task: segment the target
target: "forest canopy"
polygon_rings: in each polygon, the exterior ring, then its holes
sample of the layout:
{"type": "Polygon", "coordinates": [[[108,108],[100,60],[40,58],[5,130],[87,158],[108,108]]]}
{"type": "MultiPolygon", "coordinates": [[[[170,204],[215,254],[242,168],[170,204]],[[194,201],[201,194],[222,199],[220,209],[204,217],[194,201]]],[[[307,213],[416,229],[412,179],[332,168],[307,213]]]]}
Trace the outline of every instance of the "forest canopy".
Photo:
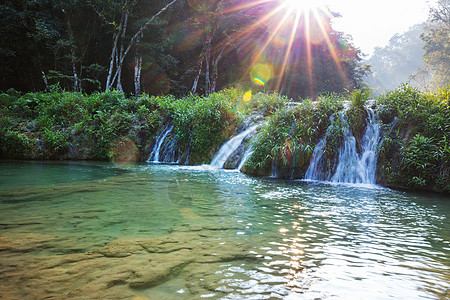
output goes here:
{"type": "Polygon", "coordinates": [[[0,90],[6,91],[9,87],[23,92],[49,90],[56,85],[67,91],[91,92],[112,89],[121,90],[128,94],[137,95],[143,92],[155,95],[185,95],[192,93],[207,95],[230,86],[261,91],[275,91],[293,98],[304,97],[315,97],[320,93],[345,91],[360,87],[368,66],[363,66],[361,51],[352,44],[351,37],[332,28],[332,20],[340,15],[323,8],[312,11],[294,10],[279,0],[262,1],[214,0],[203,1],[193,0],[124,0],[120,1],[78,0],[3,1],[0,7],[0,25],[2,37],[0,52],[2,56],[0,90]]]}
{"type": "Polygon", "coordinates": [[[383,47],[376,47],[372,56],[365,62],[371,66],[371,72],[363,80],[373,89],[376,94],[380,94],[386,91],[395,89],[407,82],[425,91],[430,90],[435,91],[450,84],[450,0],[438,0],[436,6],[430,8],[429,17],[428,21],[423,23],[414,25],[406,32],[396,34],[392,37],[387,45],[383,47]]]}

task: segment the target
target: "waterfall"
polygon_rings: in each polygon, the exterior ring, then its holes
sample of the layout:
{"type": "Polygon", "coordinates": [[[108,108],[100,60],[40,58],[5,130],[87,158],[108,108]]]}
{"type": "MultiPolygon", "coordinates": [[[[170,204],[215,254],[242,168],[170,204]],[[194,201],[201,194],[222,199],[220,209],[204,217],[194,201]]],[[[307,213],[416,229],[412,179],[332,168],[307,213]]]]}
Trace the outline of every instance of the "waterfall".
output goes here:
{"type": "Polygon", "coordinates": [[[228,159],[233,153],[241,144],[244,139],[249,135],[256,131],[258,125],[254,125],[229,140],[222,146],[214,157],[210,165],[211,166],[217,168],[223,168],[223,167],[228,159]]]}
{"type": "Polygon", "coordinates": [[[357,149],[356,139],[353,135],[349,126],[345,111],[340,114],[341,123],[343,126],[343,142],[338,151],[337,164],[333,175],[331,171],[329,164],[324,156],[324,150],[326,146],[327,139],[332,131],[331,129],[334,124],[334,116],[332,116],[332,122],[324,138],[316,145],[311,162],[305,176],[305,179],[316,180],[328,180],[332,182],[372,184],[376,184],[376,169],[378,154],[377,149],[381,139],[381,127],[373,111],[367,110],[369,118],[365,132],[360,142],[361,148],[360,154],[357,149]]]}
{"type": "MultiPolygon", "coordinates": [[[[179,163],[180,158],[178,157],[177,159],[175,158],[178,151],[177,152],[178,145],[177,140],[175,136],[173,136],[166,142],[164,141],[162,145],[163,145],[161,150],[160,151],[160,156],[159,160],[160,162],[173,163],[179,163]]],[[[169,138],[166,136],[165,141],[169,138]]]]}
{"type": "Polygon", "coordinates": [[[333,182],[360,183],[371,184],[376,184],[376,168],[378,155],[377,148],[379,144],[381,135],[380,132],[380,123],[375,119],[375,115],[372,110],[368,110],[369,120],[364,134],[360,142],[361,144],[361,153],[358,153],[356,145],[356,140],[348,126],[345,127],[344,136],[344,145],[339,150],[339,158],[335,173],[330,180],[333,182]]]}
{"type": "Polygon", "coordinates": [[[147,162],[152,162],[156,163],[160,162],[159,159],[161,148],[166,138],[171,132],[173,130],[173,126],[170,126],[168,123],[158,137],[152,150],[147,162]]]}
{"type": "Polygon", "coordinates": [[[330,117],[331,124],[328,128],[325,135],[318,143],[315,147],[313,153],[311,161],[305,175],[305,179],[314,180],[329,180],[327,175],[329,172],[327,171],[328,167],[326,163],[326,159],[323,157],[327,139],[333,131],[335,124],[335,116],[333,113],[330,117]]]}
{"type": "Polygon", "coordinates": [[[237,168],[238,171],[240,171],[243,167],[245,164],[245,163],[248,159],[253,153],[253,150],[251,146],[246,150],[246,151],[243,156],[240,162],[238,167],[237,168]]]}

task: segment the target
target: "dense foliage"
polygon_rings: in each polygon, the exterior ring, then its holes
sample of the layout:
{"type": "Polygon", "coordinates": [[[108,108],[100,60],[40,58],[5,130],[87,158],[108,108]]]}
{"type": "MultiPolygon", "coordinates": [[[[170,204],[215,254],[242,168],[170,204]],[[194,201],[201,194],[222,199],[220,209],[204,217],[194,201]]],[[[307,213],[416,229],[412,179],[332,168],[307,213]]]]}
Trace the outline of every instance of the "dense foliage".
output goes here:
{"type": "Polygon", "coordinates": [[[400,88],[380,96],[377,101],[378,111],[385,128],[385,137],[380,150],[379,171],[381,182],[389,185],[412,188],[435,190],[444,190],[450,193],[450,149],[449,145],[450,133],[450,89],[441,89],[434,93],[422,93],[418,89],[405,85],[400,88]]]}
{"type": "Polygon", "coordinates": [[[430,14],[430,21],[422,37],[425,42],[424,51],[425,49],[424,61],[432,76],[432,85],[435,89],[450,84],[450,4],[450,0],[439,0],[436,7],[431,9],[430,14]]]}
{"type": "Polygon", "coordinates": [[[349,126],[358,143],[365,130],[368,116],[366,108],[369,104],[375,110],[383,125],[383,139],[379,147],[377,181],[383,185],[437,191],[450,191],[450,126],[450,89],[441,89],[434,93],[425,93],[405,84],[399,89],[385,93],[372,103],[367,102],[370,95],[367,91],[354,91],[345,95],[327,94],[320,96],[317,101],[306,99],[300,102],[294,102],[278,94],[252,93],[229,89],[203,97],[192,95],[183,98],[151,96],[144,94],[137,98],[126,98],[122,92],[110,91],[88,95],[58,90],[47,93],[30,93],[22,94],[13,90],[0,95],[0,158],[50,159],[102,159],[139,161],[147,159],[157,137],[167,125],[173,126],[173,135],[181,163],[197,164],[209,163],[224,141],[242,130],[250,116],[256,116],[262,125],[257,136],[253,140],[253,153],[242,170],[249,174],[268,176],[276,169],[278,178],[303,178],[307,169],[315,147],[320,139],[328,132],[324,153],[330,171],[336,162],[339,148],[342,143],[344,126],[349,126]],[[345,112],[348,123],[344,124],[339,116],[345,112]],[[115,158],[121,153],[126,153],[130,157],[115,158]]]}
{"type": "Polygon", "coordinates": [[[263,126],[262,130],[254,144],[254,153],[250,158],[246,172],[254,174],[265,175],[271,174],[272,170],[278,172],[277,177],[292,178],[302,178],[309,164],[309,161],[315,146],[328,127],[330,116],[338,110],[342,108],[342,98],[335,95],[322,95],[316,103],[310,100],[305,100],[298,104],[285,105],[270,116],[267,124],[263,126]]]}
{"type": "Polygon", "coordinates": [[[314,97],[323,92],[341,92],[358,86],[366,70],[362,65],[360,51],[353,46],[349,37],[331,28],[331,23],[336,14],[322,12],[308,25],[306,15],[298,16],[279,9],[281,1],[249,1],[246,6],[237,0],[188,1],[140,0],[103,1],[91,0],[18,0],[1,2],[0,7],[0,26],[2,33],[2,43],[0,47],[0,90],[5,91],[11,88],[25,92],[48,90],[56,83],[64,90],[89,93],[112,89],[123,91],[127,94],[139,95],[143,92],[152,95],[173,94],[179,96],[194,94],[208,95],[229,86],[241,86],[256,89],[255,78],[263,79],[264,85],[260,90],[280,92],[295,99],[302,97],[314,97]],[[271,70],[263,74],[255,71],[263,64],[271,70]],[[295,35],[291,37],[293,28],[297,28],[295,35]]]}
{"type": "Polygon", "coordinates": [[[89,95],[58,90],[48,93],[31,93],[21,94],[13,90],[0,95],[0,157],[7,158],[46,159],[107,159],[114,155],[114,149],[125,142],[124,139],[141,154],[137,158],[141,160],[146,159],[150,151],[150,147],[156,138],[162,124],[171,123],[174,127],[180,153],[190,153],[190,164],[209,163],[215,152],[226,139],[233,134],[247,114],[258,112],[264,114],[274,110],[280,97],[276,95],[255,94],[244,102],[242,93],[232,88],[206,97],[192,95],[184,98],[149,96],[145,94],[138,98],[126,98],[122,92],[108,91],[89,95]]]}

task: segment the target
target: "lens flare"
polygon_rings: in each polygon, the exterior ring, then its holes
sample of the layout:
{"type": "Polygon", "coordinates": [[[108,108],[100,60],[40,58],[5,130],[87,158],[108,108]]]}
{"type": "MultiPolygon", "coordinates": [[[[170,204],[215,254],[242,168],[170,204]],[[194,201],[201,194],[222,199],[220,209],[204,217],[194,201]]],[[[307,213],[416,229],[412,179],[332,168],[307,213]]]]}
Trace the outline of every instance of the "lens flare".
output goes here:
{"type": "Polygon", "coordinates": [[[243,96],[243,101],[246,102],[250,101],[252,96],[252,91],[250,90],[246,92],[243,96]]]}
{"type": "Polygon", "coordinates": [[[136,144],[132,140],[127,137],[121,137],[112,142],[109,154],[112,162],[119,167],[126,167],[135,163],[139,160],[139,150],[136,144]]]}
{"type": "Polygon", "coordinates": [[[261,79],[257,77],[256,77],[252,80],[258,85],[264,86],[265,84],[265,82],[261,79]]]}
{"type": "Polygon", "coordinates": [[[273,74],[273,68],[271,64],[269,63],[262,63],[260,64],[256,64],[252,69],[250,73],[251,80],[258,85],[263,86],[272,78],[273,74]]]}

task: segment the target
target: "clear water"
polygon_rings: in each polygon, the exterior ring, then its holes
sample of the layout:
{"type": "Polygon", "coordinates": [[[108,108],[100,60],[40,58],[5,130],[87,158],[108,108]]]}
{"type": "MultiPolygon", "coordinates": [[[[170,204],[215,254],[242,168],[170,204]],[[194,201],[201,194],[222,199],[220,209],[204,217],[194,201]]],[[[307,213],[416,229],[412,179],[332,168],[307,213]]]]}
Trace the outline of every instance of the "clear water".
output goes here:
{"type": "Polygon", "coordinates": [[[410,194],[377,187],[251,178],[237,171],[213,170],[207,167],[188,167],[168,165],[136,165],[125,170],[105,163],[0,162],[0,299],[66,298],[87,299],[109,298],[140,299],[414,299],[448,299],[450,295],[450,200],[440,196],[410,194]],[[136,250],[121,256],[113,254],[97,257],[97,249],[116,249],[110,245],[131,245],[165,239],[160,252],[136,250]],[[137,288],[131,284],[134,275],[148,269],[150,273],[173,260],[182,261],[167,274],[151,284],[137,288]],[[124,272],[131,272],[125,279],[111,281],[103,286],[105,279],[121,277],[124,272]],[[83,262],[78,255],[85,255],[93,262],[78,268],[83,262]],[[182,245],[175,249],[165,246],[178,240],[182,245]]]}

